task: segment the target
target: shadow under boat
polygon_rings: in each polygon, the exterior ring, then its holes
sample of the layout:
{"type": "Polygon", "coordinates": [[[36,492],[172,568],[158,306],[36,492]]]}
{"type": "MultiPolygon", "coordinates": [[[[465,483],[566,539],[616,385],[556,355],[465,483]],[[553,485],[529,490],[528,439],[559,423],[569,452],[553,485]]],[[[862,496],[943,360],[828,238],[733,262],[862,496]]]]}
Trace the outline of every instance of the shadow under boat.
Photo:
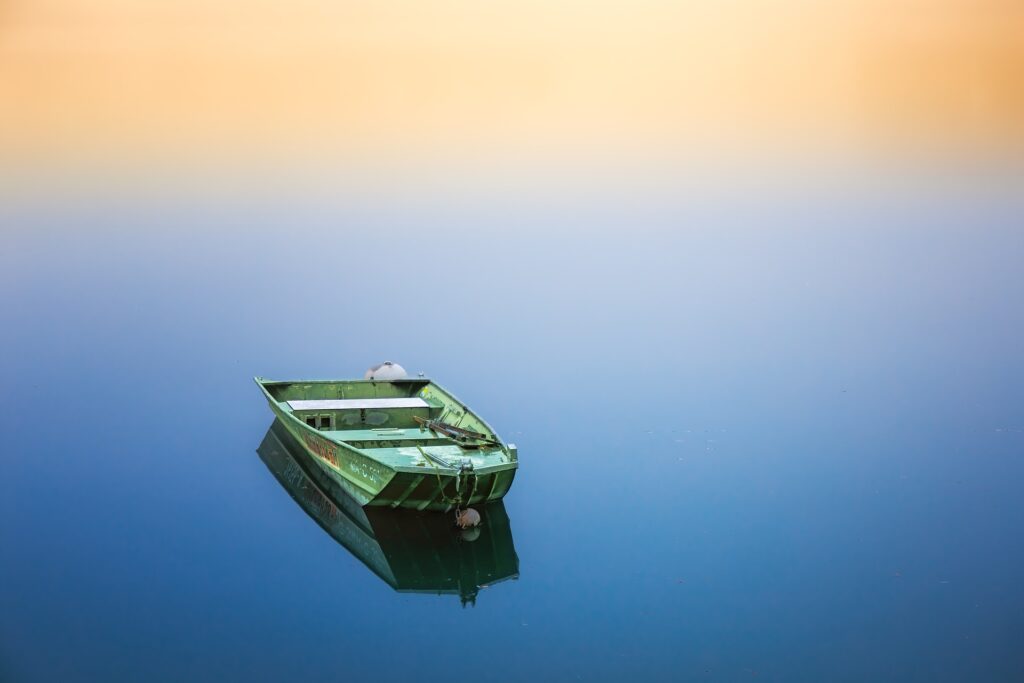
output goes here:
{"type": "Polygon", "coordinates": [[[293,499],[330,535],[396,591],[459,595],[463,605],[474,604],[479,590],[505,580],[518,578],[518,558],[515,552],[509,519],[502,501],[475,507],[481,516],[480,526],[462,531],[455,527],[453,515],[384,508],[363,508],[311,463],[302,447],[276,418],[256,451],[260,458],[293,499]]]}

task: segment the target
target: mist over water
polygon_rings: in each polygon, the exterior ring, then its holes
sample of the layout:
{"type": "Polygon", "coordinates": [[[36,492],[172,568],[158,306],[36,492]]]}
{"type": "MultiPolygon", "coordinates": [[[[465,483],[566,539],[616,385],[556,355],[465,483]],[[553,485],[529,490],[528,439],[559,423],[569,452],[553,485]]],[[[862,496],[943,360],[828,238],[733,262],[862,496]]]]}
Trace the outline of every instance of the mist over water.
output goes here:
{"type": "Polygon", "coordinates": [[[717,193],[623,199],[623,192],[519,202],[508,193],[431,203],[409,198],[277,199],[6,204],[0,211],[7,247],[0,256],[0,374],[7,382],[0,423],[5,436],[0,506],[0,680],[279,680],[319,678],[526,680],[1016,680],[1024,675],[1020,478],[1024,471],[1023,269],[1020,192],[850,191],[782,199],[719,188],[717,193]],[[255,453],[273,419],[251,377],[280,379],[354,376],[386,358],[439,380],[520,448],[520,471],[505,501],[520,577],[481,590],[473,608],[450,596],[397,593],[315,523],[280,485],[255,453]]]}

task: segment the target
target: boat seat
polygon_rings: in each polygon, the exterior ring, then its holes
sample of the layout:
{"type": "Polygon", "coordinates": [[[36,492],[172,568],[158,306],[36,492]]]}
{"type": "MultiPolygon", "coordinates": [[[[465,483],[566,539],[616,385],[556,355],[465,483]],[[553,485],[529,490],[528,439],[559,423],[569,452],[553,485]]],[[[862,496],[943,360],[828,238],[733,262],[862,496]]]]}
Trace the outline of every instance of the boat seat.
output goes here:
{"type": "Polygon", "coordinates": [[[294,411],[319,411],[364,409],[371,410],[394,408],[430,408],[429,404],[422,398],[414,397],[410,398],[379,398],[345,399],[297,400],[288,401],[289,407],[294,411]]]}

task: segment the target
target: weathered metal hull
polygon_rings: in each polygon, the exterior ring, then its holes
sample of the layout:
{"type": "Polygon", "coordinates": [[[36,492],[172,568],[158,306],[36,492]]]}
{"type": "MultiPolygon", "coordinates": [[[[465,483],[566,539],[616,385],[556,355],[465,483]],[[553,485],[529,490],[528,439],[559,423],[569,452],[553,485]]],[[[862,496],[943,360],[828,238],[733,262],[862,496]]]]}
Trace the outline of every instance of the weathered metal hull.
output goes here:
{"type": "Polygon", "coordinates": [[[276,401],[269,401],[270,406],[283,427],[296,441],[308,457],[310,463],[333,482],[339,490],[363,506],[401,508],[418,510],[447,511],[456,507],[480,504],[501,500],[511,487],[517,468],[516,462],[479,468],[469,473],[446,471],[437,467],[391,467],[355,449],[325,438],[289,413],[282,409],[276,401]]]}

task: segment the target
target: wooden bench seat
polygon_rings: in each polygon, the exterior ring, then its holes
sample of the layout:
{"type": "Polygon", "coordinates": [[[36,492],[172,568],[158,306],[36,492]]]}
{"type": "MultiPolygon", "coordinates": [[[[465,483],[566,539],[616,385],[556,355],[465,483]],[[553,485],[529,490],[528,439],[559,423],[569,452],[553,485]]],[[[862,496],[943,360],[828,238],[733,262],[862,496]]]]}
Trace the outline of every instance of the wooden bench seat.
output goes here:
{"type": "Polygon", "coordinates": [[[298,400],[288,401],[288,405],[294,411],[322,411],[345,410],[377,410],[393,408],[430,408],[429,404],[422,398],[414,397],[410,398],[380,398],[346,399],[298,400]]]}

